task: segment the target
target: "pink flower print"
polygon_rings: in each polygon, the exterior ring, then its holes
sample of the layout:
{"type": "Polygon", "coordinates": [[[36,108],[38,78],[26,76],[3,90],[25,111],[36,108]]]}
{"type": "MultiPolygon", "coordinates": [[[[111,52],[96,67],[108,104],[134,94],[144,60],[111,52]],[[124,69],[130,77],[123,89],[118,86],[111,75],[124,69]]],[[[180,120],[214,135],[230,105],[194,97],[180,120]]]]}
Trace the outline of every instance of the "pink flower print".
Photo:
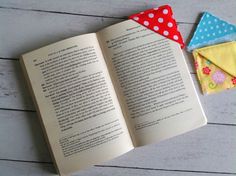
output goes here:
{"type": "Polygon", "coordinates": [[[236,85],[236,77],[234,77],[230,80],[232,80],[233,85],[236,85]]]}
{"type": "Polygon", "coordinates": [[[198,69],[198,62],[196,61],[194,61],[194,65],[196,70],[198,69]]]}
{"type": "Polygon", "coordinates": [[[218,70],[218,71],[215,72],[212,76],[213,81],[217,84],[222,84],[225,80],[226,77],[224,73],[218,70]]]}
{"type": "Polygon", "coordinates": [[[208,67],[205,67],[202,69],[204,74],[209,75],[211,71],[212,70],[208,67]]]}

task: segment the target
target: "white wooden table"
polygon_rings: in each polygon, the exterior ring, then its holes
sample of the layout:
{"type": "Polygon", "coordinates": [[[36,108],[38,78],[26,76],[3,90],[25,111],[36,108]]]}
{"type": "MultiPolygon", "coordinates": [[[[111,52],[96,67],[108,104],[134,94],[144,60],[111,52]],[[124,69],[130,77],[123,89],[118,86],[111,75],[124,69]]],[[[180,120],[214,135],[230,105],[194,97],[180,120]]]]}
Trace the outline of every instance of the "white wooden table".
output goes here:
{"type": "MultiPolygon", "coordinates": [[[[24,53],[50,43],[73,36],[90,32],[94,32],[107,26],[124,20],[130,14],[168,3],[172,6],[181,31],[187,43],[188,42],[202,12],[208,11],[236,25],[236,0],[181,0],[177,1],[171,0],[158,0],[154,1],[138,0],[123,0],[119,1],[99,0],[83,0],[79,1],[71,0],[64,1],[50,0],[35,1],[25,0],[0,0],[0,176],[55,175],[55,171],[51,161],[33,105],[21,71],[18,59],[20,54],[24,53]]],[[[117,176],[133,175],[192,176],[236,175],[236,89],[209,96],[203,96],[200,91],[195,72],[192,66],[192,55],[185,52],[187,62],[208,119],[208,125],[202,128],[157,144],[139,148],[111,161],[97,165],[79,173],[82,176],[102,175],[106,176],[110,175],[117,176]]]]}

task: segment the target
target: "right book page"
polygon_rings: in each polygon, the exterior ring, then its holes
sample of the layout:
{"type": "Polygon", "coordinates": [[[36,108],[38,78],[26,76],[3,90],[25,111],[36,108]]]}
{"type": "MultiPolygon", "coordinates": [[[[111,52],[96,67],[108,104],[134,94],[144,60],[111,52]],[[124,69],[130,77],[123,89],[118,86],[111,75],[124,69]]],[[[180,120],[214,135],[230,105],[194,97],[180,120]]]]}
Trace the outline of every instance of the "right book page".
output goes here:
{"type": "Polygon", "coordinates": [[[205,125],[207,121],[197,95],[188,69],[181,49],[179,44],[160,35],[131,20],[128,20],[106,28],[97,33],[98,38],[103,50],[108,67],[115,83],[116,91],[122,105],[122,109],[125,116],[128,127],[135,145],[138,146],[145,145],[153,142],[157,142],[162,140],[185,132],[199,127],[205,125]]]}

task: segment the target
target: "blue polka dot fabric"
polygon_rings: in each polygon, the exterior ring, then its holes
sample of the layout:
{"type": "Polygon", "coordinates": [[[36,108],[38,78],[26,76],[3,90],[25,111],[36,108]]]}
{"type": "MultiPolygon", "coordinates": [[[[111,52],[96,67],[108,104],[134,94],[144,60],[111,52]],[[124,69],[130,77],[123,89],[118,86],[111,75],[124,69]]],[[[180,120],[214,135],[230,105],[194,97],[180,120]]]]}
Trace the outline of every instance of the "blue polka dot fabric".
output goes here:
{"type": "Polygon", "coordinates": [[[232,41],[236,40],[236,26],[229,23],[207,12],[205,12],[202,17],[187,48],[189,52],[195,49],[210,45],[218,44],[219,43],[232,41]]]}

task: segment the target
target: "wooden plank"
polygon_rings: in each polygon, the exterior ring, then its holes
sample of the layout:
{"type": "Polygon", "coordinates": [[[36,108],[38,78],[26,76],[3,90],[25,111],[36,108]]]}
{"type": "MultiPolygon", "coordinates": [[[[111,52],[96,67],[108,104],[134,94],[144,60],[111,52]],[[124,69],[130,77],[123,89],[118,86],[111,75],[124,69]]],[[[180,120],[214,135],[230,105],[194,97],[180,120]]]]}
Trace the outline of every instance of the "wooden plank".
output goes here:
{"type": "Polygon", "coordinates": [[[64,39],[77,35],[93,32],[95,32],[107,26],[122,21],[117,19],[106,19],[99,17],[76,16],[70,15],[49,13],[39,12],[26,11],[7,9],[0,9],[0,22],[1,26],[0,35],[0,39],[5,44],[0,46],[0,57],[5,58],[19,58],[20,55],[24,53],[38,48],[51,43],[64,39]]]}
{"type": "MultiPolygon", "coordinates": [[[[166,176],[172,175],[170,176],[213,176],[216,174],[214,173],[207,173],[176,171],[152,170],[146,169],[137,169],[127,168],[107,167],[91,167],[91,168],[84,170],[81,171],[77,173],[73,174],[73,176],[96,176],[100,175],[105,176],[131,176],[140,175],[155,176],[159,175],[166,176]]],[[[27,163],[7,161],[0,161],[0,174],[6,176],[24,176],[28,175],[29,176],[33,175],[48,176],[53,176],[57,175],[54,168],[52,164],[27,163]]],[[[220,176],[228,176],[228,174],[220,174],[220,176]]]]}
{"type": "Polygon", "coordinates": [[[6,108],[26,110],[34,110],[34,106],[31,98],[29,94],[28,87],[25,80],[23,76],[23,73],[21,69],[19,61],[9,60],[0,60],[0,108],[6,108]]]}
{"type": "Polygon", "coordinates": [[[142,0],[114,1],[104,0],[99,1],[93,0],[79,1],[69,0],[65,1],[49,0],[51,1],[43,0],[39,1],[35,0],[31,1],[25,0],[17,0],[19,1],[11,0],[6,0],[8,1],[1,0],[0,6],[5,7],[12,8],[31,9],[51,11],[58,12],[63,12],[75,14],[81,14],[94,15],[116,17],[126,17],[134,13],[150,8],[156,7],[161,5],[168,4],[172,6],[176,19],[181,22],[195,23],[199,18],[200,12],[208,11],[225,19],[232,23],[236,23],[236,18],[233,18],[235,15],[236,0],[205,0],[200,3],[199,4],[199,0],[180,0],[177,2],[174,0],[148,0],[150,1],[142,0]],[[220,7],[225,10],[220,10],[219,6],[220,7]]]}
{"type": "MultiPolygon", "coordinates": [[[[218,125],[209,125],[174,138],[164,141],[160,143],[138,148],[120,157],[102,164],[109,165],[148,168],[175,170],[187,170],[211,172],[235,172],[235,164],[236,153],[234,152],[236,147],[236,138],[232,135],[236,133],[236,126],[218,125]]],[[[42,133],[38,120],[36,117],[35,113],[31,112],[11,111],[1,110],[0,113],[0,138],[0,158],[4,159],[25,160],[30,161],[51,162],[51,161],[42,133]]]]}
{"type": "Polygon", "coordinates": [[[52,164],[44,164],[21,162],[4,161],[0,161],[0,175],[5,176],[34,176],[32,175],[41,176],[56,176],[55,170],[52,164]]]}
{"type": "Polygon", "coordinates": [[[114,160],[104,163],[107,165],[138,167],[156,168],[176,170],[206,171],[223,172],[233,173],[236,174],[235,166],[236,164],[236,155],[235,151],[236,145],[236,139],[234,135],[232,135],[236,133],[236,126],[222,126],[209,125],[177,137],[164,141],[160,143],[138,148],[114,160]]]}
{"type": "Polygon", "coordinates": [[[1,110],[0,113],[0,144],[1,142],[0,149],[0,159],[15,159],[19,160],[38,161],[51,162],[51,160],[46,143],[44,139],[43,134],[38,118],[36,117],[36,113],[32,112],[9,111],[5,110],[1,110]]]}
{"type": "MultiPolygon", "coordinates": [[[[0,60],[0,108],[12,109],[31,110],[35,110],[29,91],[24,78],[18,61],[8,60],[0,60]]],[[[236,93],[235,88],[218,94],[205,96],[201,93],[198,81],[195,74],[192,74],[192,78],[194,81],[195,86],[198,93],[207,117],[209,122],[215,123],[232,124],[236,124],[236,113],[235,109],[236,99],[231,97],[236,97],[236,93]]]]}

